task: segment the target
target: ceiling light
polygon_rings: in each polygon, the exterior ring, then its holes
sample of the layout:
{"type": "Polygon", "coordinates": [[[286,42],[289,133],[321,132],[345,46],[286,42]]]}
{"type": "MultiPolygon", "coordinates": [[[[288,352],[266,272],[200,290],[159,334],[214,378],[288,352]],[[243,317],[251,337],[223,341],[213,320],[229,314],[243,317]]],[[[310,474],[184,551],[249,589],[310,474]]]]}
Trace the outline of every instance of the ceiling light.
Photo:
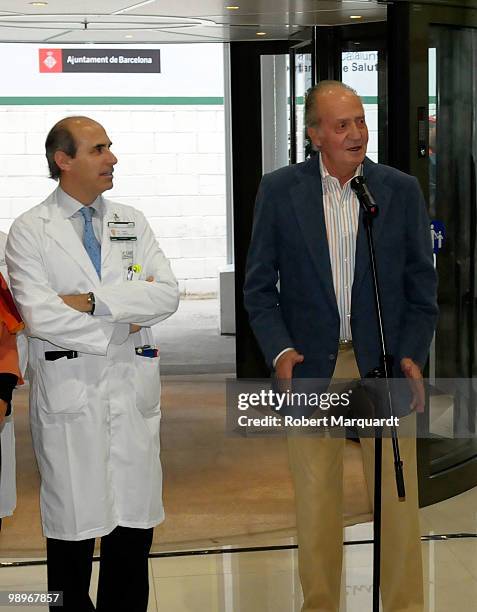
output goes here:
{"type": "Polygon", "coordinates": [[[150,4],[156,0],[144,0],[144,1],[134,4],[130,6],[113,12],[112,14],[116,14],[115,15],[124,13],[144,6],[150,4]]]}
{"type": "Polygon", "coordinates": [[[266,32],[256,32],[257,37],[258,36],[262,36],[266,35],[266,32]]]}
{"type": "Polygon", "coordinates": [[[48,2],[34,1],[35,2],[30,2],[31,5],[37,7],[44,7],[48,5],[48,2]]]}
{"type": "Polygon", "coordinates": [[[130,39],[134,37],[133,36],[132,34],[126,34],[125,37],[126,38],[130,39]]]}
{"type": "Polygon", "coordinates": [[[226,6],[225,8],[229,10],[237,10],[241,7],[232,5],[230,6],[226,6]]]}
{"type": "Polygon", "coordinates": [[[363,17],[360,15],[350,15],[350,19],[360,19],[363,17]]]}

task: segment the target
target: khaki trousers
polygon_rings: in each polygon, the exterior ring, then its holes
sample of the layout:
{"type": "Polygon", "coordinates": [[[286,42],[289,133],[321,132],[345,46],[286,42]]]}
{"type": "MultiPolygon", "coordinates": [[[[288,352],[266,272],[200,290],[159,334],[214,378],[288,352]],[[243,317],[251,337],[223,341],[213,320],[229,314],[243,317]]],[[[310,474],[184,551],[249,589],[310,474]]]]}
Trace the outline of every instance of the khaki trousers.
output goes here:
{"type": "MultiPolygon", "coordinates": [[[[343,542],[343,459],[345,442],[343,438],[322,437],[310,435],[290,435],[288,439],[289,459],[295,488],[299,570],[304,597],[302,612],[339,612],[341,583],[343,542]]],[[[416,438],[399,438],[400,452],[404,467],[406,501],[399,502],[396,492],[391,438],[383,438],[382,493],[381,593],[384,612],[422,612],[424,604],[422,562],[418,508],[416,449],[416,438]]],[[[369,497],[374,502],[374,438],[361,438],[362,456],[369,497]]],[[[339,352],[334,378],[360,378],[353,351],[348,348],[339,352]]],[[[414,414],[405,419],[416,419],[414,414]]]]}

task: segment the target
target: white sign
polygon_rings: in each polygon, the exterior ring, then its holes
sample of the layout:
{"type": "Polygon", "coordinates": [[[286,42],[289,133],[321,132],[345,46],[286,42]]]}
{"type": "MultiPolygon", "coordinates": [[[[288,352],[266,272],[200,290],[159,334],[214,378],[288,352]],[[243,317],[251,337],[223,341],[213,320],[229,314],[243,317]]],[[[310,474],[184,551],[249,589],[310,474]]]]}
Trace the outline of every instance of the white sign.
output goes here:
{"type": "Polygon", "coordinates": [[[39,49],[50,47],[57,49],[82,48],[77,44],[70,45],[38,44],[25,43],[21,44],[0,43],[0,64],[2,68],[2,97],[81,97],[96,96],[119,97],[223,97],[223,45],[218,43],[197,44],[133,45],[84,45],[84,50],[115,49],[122,50],[145,49],[160,49],[160,73],[141,73],[137,74],[123,73],[68,73],[62,72],[40,73],[39,64],[39,49]]]}
{"type": "Polygon", "coordinates": [[[378,51],[370,51],[368,52],[342,52],[342,81],[356,90],[360,96],[378,96],[378,51]]]}

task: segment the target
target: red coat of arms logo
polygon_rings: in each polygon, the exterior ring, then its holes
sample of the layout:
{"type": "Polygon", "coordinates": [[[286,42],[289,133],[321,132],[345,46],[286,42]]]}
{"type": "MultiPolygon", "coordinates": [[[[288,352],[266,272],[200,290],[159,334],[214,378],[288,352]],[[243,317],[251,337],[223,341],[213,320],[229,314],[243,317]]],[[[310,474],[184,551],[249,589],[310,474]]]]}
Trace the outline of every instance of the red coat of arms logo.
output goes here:
{"type": "Polygon", "coordinates": [[[62,49],[46,49],[42,48],[44,49],[39,49],[39,68],[41,73],[55,73],[62,72],[62,49]]]}

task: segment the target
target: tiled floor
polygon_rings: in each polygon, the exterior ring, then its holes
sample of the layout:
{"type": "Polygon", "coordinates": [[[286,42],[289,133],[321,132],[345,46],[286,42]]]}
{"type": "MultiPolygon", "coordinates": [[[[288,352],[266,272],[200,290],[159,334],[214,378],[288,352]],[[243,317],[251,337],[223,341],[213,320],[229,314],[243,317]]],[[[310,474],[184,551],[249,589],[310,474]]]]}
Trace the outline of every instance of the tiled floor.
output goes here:
{"type": "MultiPolygon", "coordinates": [[[[301,603],[301,594],[297,571],[296,549],[276,551],[232,553],[150,559],[150,600],[147,612],[299,612],[301,603]]],[[[423,543],[426,602],[426,612],[469,612],[477,608],[477,538],[441,540],[423,543]]],[[[464,494],[421,511],[423,534],[477,533],[477,488],[464,494]]],[[[345,546],[345,559],[342,612],[366,612],[371,610],[372,584],[372,545],[345,546]]],[[[46,567],[0,568],[0,592],[13,588],[27,590],[45,590],[46,568],[46,567]]],[[[346,528],[345,536],[348,541],[372,538],[372,527],[370,523],[346,528]]],[[[14,607],[15,612],[28,612],[47,609],[39,607],[14,607]]],[[[291,540],[269,540],[268,545],[290,545],[291,540]]],[[[95,589],[97,577],[97,564],[93,566],[92,593],[95,589]]],[[[253,546],[258,542],[252,538],[240,543],[244,546],[253,546]]]]}

